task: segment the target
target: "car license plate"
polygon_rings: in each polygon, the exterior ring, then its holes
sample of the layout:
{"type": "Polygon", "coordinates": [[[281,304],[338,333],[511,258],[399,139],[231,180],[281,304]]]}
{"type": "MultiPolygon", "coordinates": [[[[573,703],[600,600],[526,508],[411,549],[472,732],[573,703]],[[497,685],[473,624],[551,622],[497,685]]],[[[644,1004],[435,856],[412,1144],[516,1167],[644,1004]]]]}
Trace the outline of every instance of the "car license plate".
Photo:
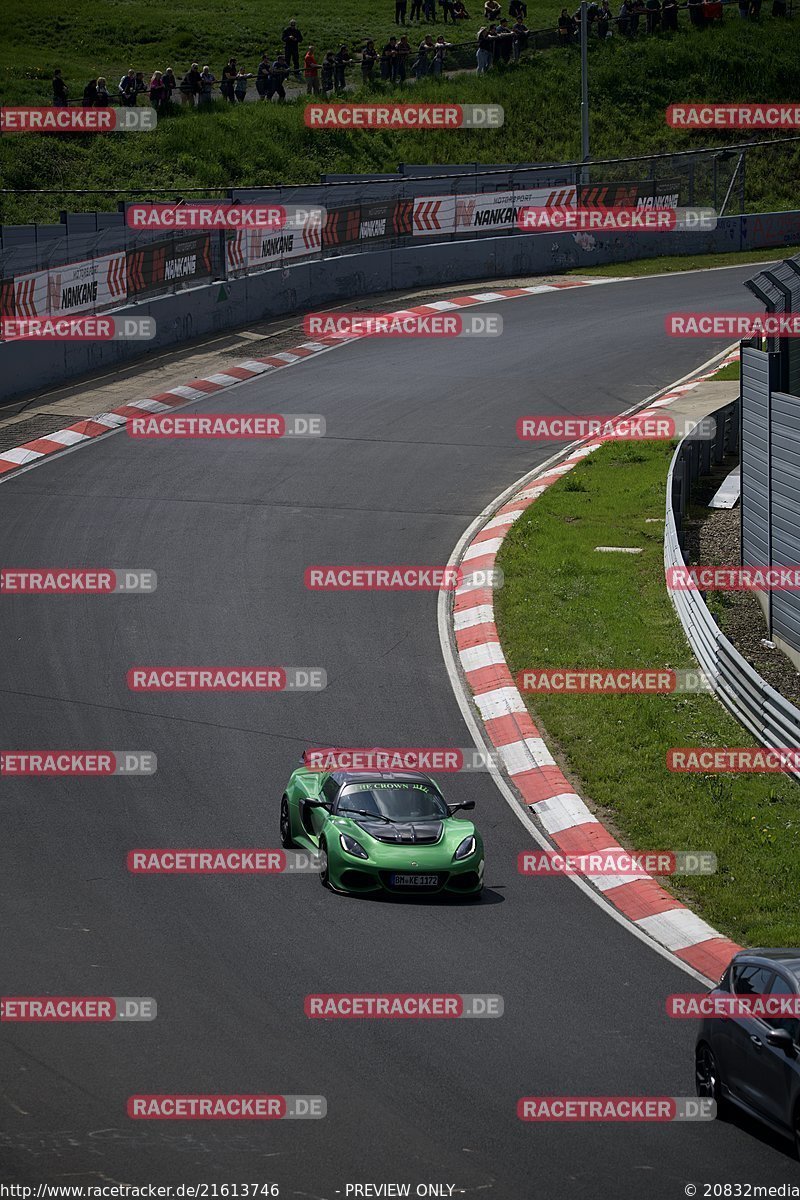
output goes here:
{"type": "Polygon", "coordinates": [[[439,875],[402,874],[394,874],[391,878],[392,886],[401,887],[413,887],[418,888],[433,887],[437,887],[439,883],[439,875]]]}

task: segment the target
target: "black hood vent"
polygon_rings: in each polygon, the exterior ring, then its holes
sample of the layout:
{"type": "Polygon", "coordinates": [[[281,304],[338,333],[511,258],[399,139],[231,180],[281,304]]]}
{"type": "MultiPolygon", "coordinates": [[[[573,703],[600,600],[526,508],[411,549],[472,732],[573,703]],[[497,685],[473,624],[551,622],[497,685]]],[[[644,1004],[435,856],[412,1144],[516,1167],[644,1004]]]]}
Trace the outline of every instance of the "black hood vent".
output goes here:
{"type": "Polygon", "coordinates": [[[392,824],[366,819],[362,819],[356,823],[373,838],[384,843],[402,845],[414,845],[433,844],[439,841],[442,835],[443,821],[431,821],[407,822],[392,824]]]}

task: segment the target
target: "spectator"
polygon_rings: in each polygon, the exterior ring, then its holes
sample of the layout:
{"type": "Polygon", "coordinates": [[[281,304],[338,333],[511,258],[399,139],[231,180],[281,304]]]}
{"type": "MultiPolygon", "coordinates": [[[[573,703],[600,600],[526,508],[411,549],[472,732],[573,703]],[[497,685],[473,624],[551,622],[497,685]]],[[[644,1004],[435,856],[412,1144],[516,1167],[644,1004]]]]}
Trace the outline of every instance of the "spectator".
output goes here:
{"type": "Polygon", "coordinates": [[[362,82],[367,84],[372,82],[375,63],[378,57],[378,54],[373,39],[368,39],[361,53],[361,66],[362,82]]]}
{"type": "Polygon", "coordinates": [[[334,87],[337,92],[344,91],[346,86],[346,69],[352,60],[350,53],[345,43],[341,43],[338,51],[335,56],[334,83],[334,87]]]}
{"type": "Polygon", "coordinates": [[[145,83],[142,70],[135,73],[135,86],[136,98],[135,103],[138,102],[138,95],[147,93],[148,89],[148,85],[145,83]]]}
{"type": "Polygon", "coordinates": [[[627,0],[622,0],[618,15],[618,30],[621,36],[629,36],[630,26],[630,8],[627,0]]]}
{"type": "Polygon", "coordinates": [[[269,80],[271,72],[271,65],[266,51],[264,51],[258,64],[256,75],[256,90],[259,97],[262,101],[266,100],[269,90],[269,80]]]}
{"type": "Polygon", "coordinates": [[[83,91],[82,104],[83,107],[95,107],[97,91],[97,80],[96,78],[89,81],[83,91]]]}
{"type": "Polygon", "coordinates": [[[760,20],[760,13],[762,0],[751,0],[750,7],[750,18],[756,21],[760,20]]]}
{"type": "Polygon", "coordinates": [[[609,3],[609,0],[601,0],[601,6],[598,13],[597,20],[597,32],[598,36],[601,40],[605,40],[610,34],[610,25],[613,18],[609,3]]]}
{"type": "Polygon", "coordinates": [[[200,79],[198,100],[198,104],[203,105],[211,103],[213,96],[213,87],[216,82],[216,78],[208,65],[205,65],[200,74],[200,79]]]}
{"type": "Polygon", "coordinates": [[[645,13],[645,7],[644,0],[632,0],[631,4],[630,33],[632,37],[638,35],[640,19],[645,13]]]}
{"type": "Polygon", "coordinates": [[[466,20],[470,19],[468,13],[462,0],[453,0],[451,7],[451,16],[454,22],[457,20],[466,20]]]}
{"type": "Polygon", "coordinates": [[[281,39],[284,45],[285,56],[287,63],[287,75],[289,66],[293,71],[295,76],[298,80],[301,78],[299,64],[299,47],[302,41],[302,34],[294,18],[282,32],[281,39]]]}
{"type": "Polygon", "coordinates": [[[156,112],[163,112],[167,100],[167,90],[163,81],[163,73],[160,71],[154,71],[149,84],[149,94],[151,103],[156,112]]]}
{"type": "Polygon", "coordinates": [[[495,29],[495,34],[496,40],[494,44],[495,50],[495,62],[508,63],[511,58],[513,38],[512,32],[508,25],[507,21],[504,17],[495,29]]]}
{"type": "Polygon", "coordinates": [[[396,45],[397,41],[396,37],[392,36],[382,49],[380,59],[380,71],[382,80],[393,80],[394,76],[394,63],[396,56],[396,45]]]}
{"type": "Polygon", "coordinates": [[[444,61],[447,50],[452,44],[446,41],[444,35],[439,35],[435,44],[435,48],[431,68],[431,75],[436,78],[441,78],[444,66],[444,61]]]}
{"type": "Polygon", "coordinates": [[[136,105],[137,99],[137,86],[136,73],[133,69],[129,69],[127,73],[122,77],[118,86],[118,91],[120,95],[120,101],[121,105],[129,107],[136,105]]]}
{"type": "Polygon", "coordinates": [[[198,100],[200,88],[200,80],[201,74],[197,62],[191,64],[190,70],[184,75],[179,86],[182,103],[194,106],[198,100]]]}
{"type": "Polygon", "coordinates": [[[522,0],[510,0],[509,7],[509,17],[512,19],[518,19],[525,20],[527,17],[527,4],[522,0]]]}
{"type": "Polygon", "coordinates": [[[657,33],[661,22],[661,7],[660,0],[645,0],[645,4],[647,20],[647,34],[657,33]]]}
{"type": "Polygon", "coordinates": [[[500,17],[502,10],[501,6],[497,0],[485,0],[484,7],[484,19],[489,22],[494,22],[500,17]]]}
{"type": "Polygon", "coordinates": [[[428,34],[420,44],[418,48],[417,56],[411,67],[411,73],[418,79],[425,77],[429,73],[430,67],[430,57],[434,47],[433,38],[428,34]]]}
{"type": "Polygon", "coordinates": [[[323,94],[326,95],[332,90],[334,77],[335,63],[333,51],[328,51],[323,60],[321,68],[321,89],[323,94]]]}
{"type": "Polygon", "coordinates": [[[304,57],[304,77],[306,81],[306,90],[307,94],[319,94],[320,90],[319,77],[319,65],[314,55],[314,45],[309,45],[304,57]]]}
{"type": "Polygon", "coordinates": [[[787,7],[786,0],[773,0],[772,4],[771,15],[774,17],[787,17],[787,7]]]}
{"type": "Polygon", "coordinates": [[[220,84],[220,92],[223,98],[231,103],[235,103],[235,96],[234,94],[235,82],[238,72],[237,64],[235,58],[230,58],[223,68],[220,84]]]}
{"type": "Polygon", "coordinates": [[[566,8],[562,8],[557,24],[559,40],[562,44],[566,44],[574,40],[576,32],[576,23],[574,18],[568,12],[566,8]]]}
{"type": "Polygon", "coordinates": [[[662,11],[662,29],[666,31],[673,31],[678,29],[678,0],[663,0],[662,11]]]}
{"type": "Polygon", "coordinates": [[[521,16],[518,16],[512,29],[513,43],[512,49],[514,62],[518,62],[522,53],[527,49],[528,45],[529,29],[525,24],[521,16]]]}
{"type": "Polygon", "coordinates": [[[485,26],[478,30],[477,39],[477,50],[476,54],[477,70],[478,76],[487,72],[491,66],[492,52],[492,40],[489,28],[485,26]]]}
{"type": "Polygon", "coordinates": [[[426,22],[432,23],[436,23],[436,0],[423,0],[423,11],[426,22]]]}
{"type": "Polygon", "coordinates": [[[242,103],[246,101],[246,96],[248,88],[248,82],[252,75],[244,71],[242,67],[237,74],[234,86],[234,94],[237,102],[242,103]]]}
{"type": "Polygon", "coordinates": [[[162,81],[164,85],[166,93],[166,98],[165,103],[171,103],[173,91],[178,87],[173,68],[169,67],[162,73],[162,81]]]}
{"type": "Polygon", "coordinates": [[[409,16],[409,22],[416,20],[418,24],[422,18],[422,0],[412,0],[410,13],[409,16]]]}
{"type": "Polygon", "coordinates": [[[405,25],[406,23],[407,0],[395,0],[395,23],[405,25]]]}
{"type": "Polygon", "coordinates": [[[454,4],[452,0],[438,0],[443,12],[443,21],[446,25],[449,16],[451,19],[453,24],[455,24],[454,4]]]}
{"type": "Polygon", "coordinates": [[[52,80],[53,105],[56,107],[68,107],[68,91],[62,76],[62,72],[60,68],[55,68],[52,80]]]}
{"type": "Polygon", "coordinates": [[[394,72],[392,81],[397,82],[402,84],[405,81],[407,73],[407,62],[408,58],[411,53],[411,48],[406,35],[402,35],[396,46],[396,52],[394,62],[394,72]]]}
{"type": "Polygon", "coordinates": [[[269,85],[267,99],[271,100],[273,95],[277,95],[279,102],[286,100],[286,94],[284,84],[286,78],[290,72],[290,67],[284,55],[280,53],[272,64],[269,79],[269,85]]]}
{"type": "Polygon", "coordinates": [[[688,0],[687,5],[688,13],[691,23],[698,28],[702,28],[704,24],[703,5],[702,0],[688,0]]]}
{"type": "Polygon", "coordinates": [[[107,87],[107,82],[105,77],[98,77],[97,82],[97,86],[95,102],[95,106],[100,107],[108,107],[111,103],[111,97],[107,87]]]}

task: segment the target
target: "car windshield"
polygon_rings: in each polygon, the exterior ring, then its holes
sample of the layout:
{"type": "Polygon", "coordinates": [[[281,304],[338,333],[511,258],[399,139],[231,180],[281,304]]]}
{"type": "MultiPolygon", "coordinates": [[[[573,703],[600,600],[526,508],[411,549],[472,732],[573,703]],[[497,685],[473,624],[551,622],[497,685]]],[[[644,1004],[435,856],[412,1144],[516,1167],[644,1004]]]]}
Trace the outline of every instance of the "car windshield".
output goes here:
{"type": "Polygon", "coordinates": [[[339,814],[358,811],[393,821],[411,821],[439,820],[448,816],[448,810],[444,801],[437,791],[430,785],[419,783],[386,781],[347,785],[343,790],[338,801],[337,810],[339,814]]]}

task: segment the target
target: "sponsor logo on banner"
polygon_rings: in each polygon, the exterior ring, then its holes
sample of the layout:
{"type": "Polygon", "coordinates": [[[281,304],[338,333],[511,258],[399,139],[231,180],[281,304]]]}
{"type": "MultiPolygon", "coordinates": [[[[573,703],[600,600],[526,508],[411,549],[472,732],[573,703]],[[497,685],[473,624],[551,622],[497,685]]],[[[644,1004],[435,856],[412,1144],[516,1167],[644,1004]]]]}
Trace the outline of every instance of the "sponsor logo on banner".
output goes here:
{"type": "Polygon", "coordinates": [[[209,278],[212,274],[210,244],[210,235],[203,234],[194,236],[154,242],[143,248],[127,252],[127,280],[128,294],[140,296],[160,291],[173,284],[209,278]]]}
{"type": "Polygon", "coordinates": [[[65,265],[15,279],[15,306],[17,316],[32,317],[73,313],[84,311],[96,311],[121,305],[127,297],[126,256],[123,251],[112,255],[65,265]]]}
{"type": "Polygon", "coordinates": [[[517,228],[520,209],[527,207],[574,207],[576,203],[576,187],[569,186],[500,192],[460,197],[449,196],[431,197],[417,197],[414,202],[413,231],[416,236],[446,232],[475,231],[517,228]]]}

